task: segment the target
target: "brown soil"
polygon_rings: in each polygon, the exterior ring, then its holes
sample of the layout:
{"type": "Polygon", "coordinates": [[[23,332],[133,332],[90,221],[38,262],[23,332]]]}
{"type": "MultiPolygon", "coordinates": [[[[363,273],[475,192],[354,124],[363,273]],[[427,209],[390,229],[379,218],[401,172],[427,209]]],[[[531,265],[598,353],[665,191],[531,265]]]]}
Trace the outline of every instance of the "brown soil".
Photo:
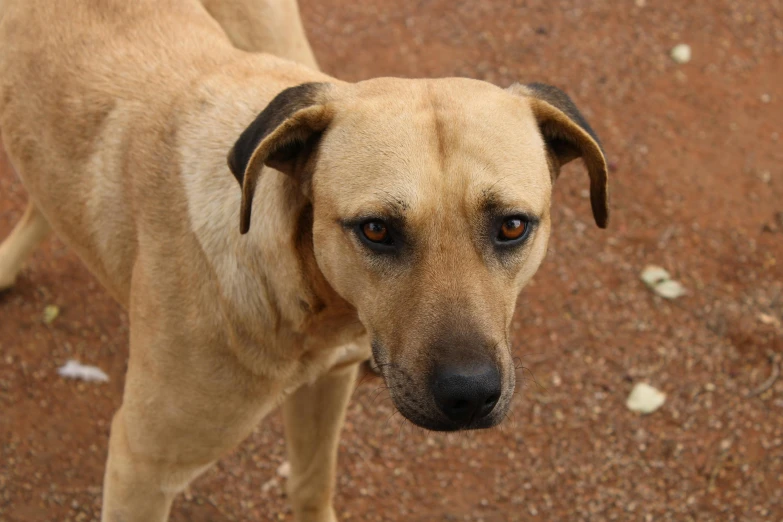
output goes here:
{"type": "MultiPolygon", "coordinates": [[[[556,186],[552,250],[533,283],[521,296],[514,329],[521,381],[512,418],[499,430],[458,435],[430,434],[401,421],[377,380],[362,384],[355,393],[341,445],[338,508],[342,520],[395,521],[451,520],[494,521],[537,520],[700,520],[775,521],[783,520],[783,376],[764,393],[748,397],[774,370],[783,348],[783,284],[783,6],[779,0],[703,0],[679,3],[670,0],[384,1],[301,0],[302,13],[320,63],[327,72],[351,81],[376,76],[471,76],[506,86],[515,81],[545,81],[567,89],[602,138],[612,166],[613,219],[609,231],[599,231],[591,223],[585,175],[578,166],[567,168],[556,186]],[[643,266],[652,263],[665,266],[689,291],[674,303],[654,296],[638,278],[643,266]],[[645,381],[667,392],[667,402],[659,411],[641,418],[623,405],[634,382],[645,381]],[[693,61],[679,66],[669,58],[670,48],[683,41],[693,47],[693,61]]],[[[34,256],[15,289],[0,297],[0,521],[97,520],[109,419],[120,403],[128,332],[127,317],[61,243],[53,238],[34,256]],[[107,385],[62,380],[55,372],[69,357],[100,366],[112,377],[107,385]],[[42,311],[47,304],[59,304],[62,314],[49,326],[42,323],[42,311]]],[[[175,503],[172,521],[291,520],[276,469],[284,459],[281,421],[276,414],[175,503]]],[[[26,196],[18,180],[0,176],[0,238],[20,216],[26,196]]]]}

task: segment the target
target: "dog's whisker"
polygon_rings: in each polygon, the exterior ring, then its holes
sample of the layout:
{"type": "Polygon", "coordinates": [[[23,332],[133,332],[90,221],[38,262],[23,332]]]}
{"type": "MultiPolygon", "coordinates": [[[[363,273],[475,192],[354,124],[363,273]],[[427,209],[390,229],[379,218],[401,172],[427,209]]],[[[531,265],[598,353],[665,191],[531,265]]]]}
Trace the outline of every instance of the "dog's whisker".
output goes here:
{"type": "Polygon", "coordinates": [[[388,427],[390,421],[395,415],[399,414],[399,411],[395,408],[391,414],[386,420],[384,423],[384,430],[387,426],[388,427]]]}
{"type": "Polygon", "coordinates": [[[402,420],[400,421],[399,426],[397,437],[399,443],[403,442],[402,441],[402,431],[405,424],[405,420],[404,416],[401,415],[402,420]]]}
{"type": "Polygon", "coordinates": [[[547,391],[547,388],[541,385],[537,380],[535,376],[531,370],[529,368],[525,367],[521,367],[522,370],[526,371],[530,375],[530,379],[536,384],[541,391],[547,391]]]}
{"type": "Polygon", "coordinates": [[[375,390],[374,394],[371,400],[371,404],[375,407],[376,402],[381,395],[385,390],[384,388],[377,388],[379,389],[375,390]]]}
{"type": "Polygon", "coordinates": [[[368,372],[367,372],[359,379],[356,385],[356,388],[358,388],[365,384],[365,383],[369,383],[370,379],[374,378],[375,376],[368,372]]]}

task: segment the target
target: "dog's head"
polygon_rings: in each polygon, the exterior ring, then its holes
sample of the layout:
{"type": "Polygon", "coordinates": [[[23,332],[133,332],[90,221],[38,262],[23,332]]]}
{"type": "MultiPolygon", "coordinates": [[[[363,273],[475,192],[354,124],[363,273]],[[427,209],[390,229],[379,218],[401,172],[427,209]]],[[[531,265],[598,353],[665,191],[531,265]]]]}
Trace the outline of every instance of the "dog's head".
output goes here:
{"type": "Polygon", "coordinates": [[[534,274],[545,254],[550,233],[550,201],[552,186],[562,165],[581,156],[589,173],[592,210],[598,226],[606,227],[608,215],[606,162],[596,135],[564,92],[543,84],[517,85],[505,90],[483,82],[464,79],[422,80],[378,79],[351,85],[307,84],[282,91],[240,137],[229,156],[229,166],[243,187],[240,231],[247,232],[255,187],[265,165],[298,179],[313,205],[313,249],[319,268],[337,293],[354,306],[373,341],[373,352],[399,411],[416,424],[436,431],[490,427],[500,422],[508,411],[515,384],[509,331],[518,293],[534,274]]]}

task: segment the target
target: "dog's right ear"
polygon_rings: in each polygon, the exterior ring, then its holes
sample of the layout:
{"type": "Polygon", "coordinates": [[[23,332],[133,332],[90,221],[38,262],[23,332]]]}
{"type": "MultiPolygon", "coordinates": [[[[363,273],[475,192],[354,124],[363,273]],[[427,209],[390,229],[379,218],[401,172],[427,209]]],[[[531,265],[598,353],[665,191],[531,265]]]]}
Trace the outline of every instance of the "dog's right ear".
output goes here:
{"type": "Polygon", "coordinates": [[[553,179],[558,176],[561,166],[577,158],[582,157],[587,168],[590,180],[590,198],[595,222],[601,228],[606,228],[609,216],[608,170],[606,159],[598,137],[567,94],[555,87],[538,82],[525,85],[515,84],[507,89],[511,94],[527,98],[548,150],[553,179]]]}
{"type": "Polygon", "coordinates": [[[240,213],[240,233],[245,234],[249,229],[253,196],[264,166],[270,167],[302,181],[311,171],[311,160],[320,136],[332,120],[332,112],[327,103],[331,85],[327,83],[308,83],[286,89],[276,96],[269,104],[242,133],[228,154],[228,166],[242,187],[242,197],[240,213]]]}

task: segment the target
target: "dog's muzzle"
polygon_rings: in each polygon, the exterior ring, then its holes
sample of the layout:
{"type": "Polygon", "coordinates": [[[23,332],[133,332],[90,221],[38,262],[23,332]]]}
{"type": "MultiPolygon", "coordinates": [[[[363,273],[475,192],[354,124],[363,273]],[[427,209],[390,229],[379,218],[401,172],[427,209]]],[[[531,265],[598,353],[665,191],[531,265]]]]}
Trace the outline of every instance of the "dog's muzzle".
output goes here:
{"type": "Polygon", "coordinates": [[[376,341],[373,345],[373,351],[376,361],[384,361],[378,365],[397,409],[406,419],[423,428],[435,431],[452,431],[488,428],[496,425],[503,419],[511,401],[503,399],[504,393],[508,398],[513,393],[514,383],[513,373],[503,376],[499,365],[485,352],[464,350],[457,354],[453,352],[450,356],[440,357],[440,361],[433,361],[430,367],[413,371],[389,360],[386,353],[376,341]]]}

